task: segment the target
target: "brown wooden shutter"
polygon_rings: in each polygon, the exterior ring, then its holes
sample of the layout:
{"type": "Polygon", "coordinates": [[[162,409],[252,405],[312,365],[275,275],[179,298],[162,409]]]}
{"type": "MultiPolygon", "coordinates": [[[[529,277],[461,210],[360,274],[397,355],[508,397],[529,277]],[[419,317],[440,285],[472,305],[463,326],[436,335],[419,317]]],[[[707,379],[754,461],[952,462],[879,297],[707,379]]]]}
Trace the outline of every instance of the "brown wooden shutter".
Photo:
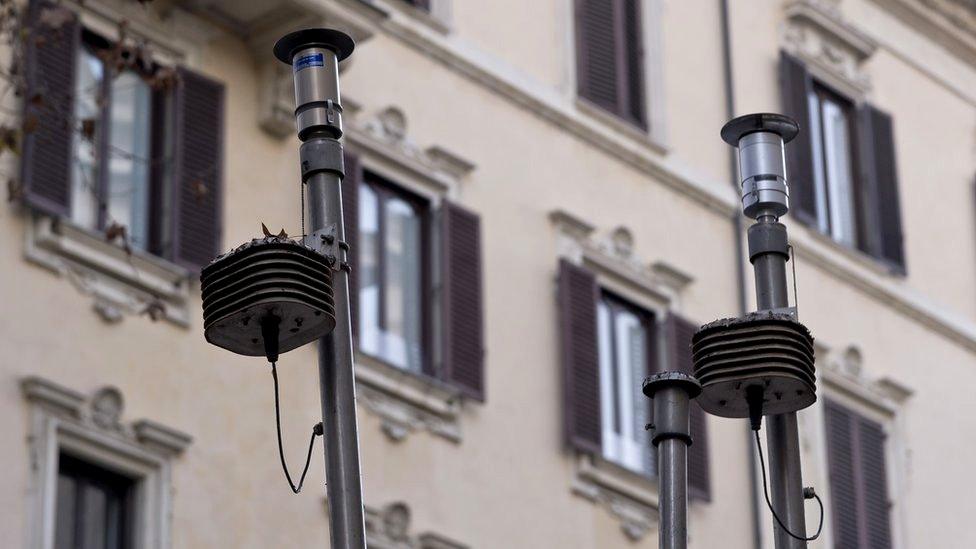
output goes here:
{"type": "Polygon", "coordinates": [[[597,303],[599,292],[594,273],[563,258],[559,264],[558,293],[561,339],[561,358],[563,365],[565,435],[569,445],[583,451],[600,454],[602,438],[597,321],[597,303]]]}
{"type": "Polygon", "coordinates": [[[902,226],[892,117],[886,113],[870,105],[864,107],[866,113],[865,118],[870,121],[870,129],[873,139],[871,153],[876,201],[879,242],[878,257],[886,261],[903,274],[906,268],[904,252],[902,226]]]}
{"type": "Polygon", "coordinates": [[[441,214],[442,227],[443,291],[444,376],[467,396],[483,401],[485,397],[483,368],[484,358],[480,220],[477,214],[445,200],[441,214]]]}
{"type": "MultiPolygon", "coordinates": [[[[706,414],[695,401],[691,406],[690,415],[691,431],[693,443],[689,449],[688,460],[688,483],[690,496],[710,501],[710,486],[709,447],[706,414]]],[[[693,376],[692,337],[698,328],[696,324],[673,313],[668,316],[666,334],[670,345],[671,369],[693,376]]]]}
{"type": "Polygon", "coordinates": [[[344,163],[345,175],[341,187],[345,241],[350,246],[345,257],[351,268],[348,278],[349,288],[349,301],[351,326],[354,342],[358,341],[359,295],[358,269],[359,265],[358,257],[359,249],[359,208],[358,204],[359,186],[362,180],[362,168],[357,155],[346,151],[344,155],[344,163]]]}
{"type": "Polygon", "coordinates": [[[578,92],[580,96],[609,111],[641,127],[646,127],[644,92],[643,41],[639,0],[576,0],[576,31],[578,92]]]}
{"type": "Polygon", "coordinates": [[[21,181],[25,201],[31,206],[50,215],[67,216],[70,211],[72,150],[74,131],[74,97],[77,55],[80,39],[81,25],[75,15],[57,29],[41,24],[40,17],[44,10],[57,9],[70,13],[67,8],[47,2],[33,1],[29,7],[29,19],[32,31],[27,38],[26,56],[24,66],[27,83],[25,99],[24,128],[34,127],[33,132],[25,128],[22,149],[21,181]]]}
{"type": "Polygon", "coordinates": [[[808,98],[812,85],[812,79],[803,62],[785,52],[781,52],[780,67],[780,86],[784,112],[799,124],[800,132],[786,147],[787,173],[792,214],[801,222],[816,226],[817,217],[812,146],[810,131],[810,115],[808,98]]]}
{"type": "Polygon", "coordinates": [[[577,0],[576,26],[577,30],[576,38],[578,66],[578,91],[581,96],[612,112],[619,112],[619,80],[616,42],[615,7],[619,0],[577,0]]]}
{"type": "Polygon", "coordinates": [[[827,439],[829,482],[835,542],[836,547],[866,547],[883,549],[891,547],[890,521],[884,446],[885,436],[881,425],[858,414],[828,399],[825,403],[825,416],[827,439]]]}
{"type": "Polygon", "coordinates": [[[224,110],[224,85],[182,67],[178,71],[178,82],[175,99],[174,172],[173,207],[173,261],[195,270],[210,262],[218,252],[221,232],[223,130],[224,110]]]}

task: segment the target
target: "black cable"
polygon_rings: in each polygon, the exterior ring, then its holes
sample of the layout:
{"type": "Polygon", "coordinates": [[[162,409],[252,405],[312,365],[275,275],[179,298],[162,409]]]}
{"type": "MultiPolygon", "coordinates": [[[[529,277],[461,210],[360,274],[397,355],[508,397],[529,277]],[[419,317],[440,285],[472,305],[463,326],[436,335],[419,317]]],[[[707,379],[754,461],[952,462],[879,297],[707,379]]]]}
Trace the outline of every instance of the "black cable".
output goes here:
{"type": "Polygon", "coordinates": [[[271,362],[272,368],[271,372],[274,382],[275,408],[277,438],[280,461],[287,480],[293,492],[297,495],[302,488],[308,469],[309,469],[315,438],[323,434],[323,428],[321,422],[314,426],[310,440],[305,464],[297,487],[293,482],[286,464],[283,449],[281,429],[278,380],[276,370],[276,362],[271,362]]]}
{"type": "MultiPolygon", "coordinates": [[[[822,531],[824,518],[824,508],[821,498],[811,488],[809,493],[817,500],[820,510],[820,516],[818,528],[815,534],[810,537],[801,537],[791,532],[776,513],[773,507],[769,496],[766,478],[766,471],[761,442],[758,430],[755,430],[754,433],[762,470],[763,489],[766,502],[771,513],[778,524],[788,535],[797,540],[804,541],[812,541],[817,539],[820,535],[822,531]]],[[[808,500],[806,488],[804,491],[804,498],[808,500]]]]}

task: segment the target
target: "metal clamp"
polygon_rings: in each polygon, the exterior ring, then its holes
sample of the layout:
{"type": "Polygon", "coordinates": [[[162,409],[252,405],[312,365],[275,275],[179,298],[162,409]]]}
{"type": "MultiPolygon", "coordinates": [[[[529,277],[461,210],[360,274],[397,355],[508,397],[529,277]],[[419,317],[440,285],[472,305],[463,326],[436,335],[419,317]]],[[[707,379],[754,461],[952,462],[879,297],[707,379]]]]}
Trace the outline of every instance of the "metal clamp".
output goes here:
{"type": "Polygon", "coordinates": [[[344,178],[344,163],[342,146],[339,141],[329,138],[316,138],[303,143],[300,150],[302,181],[306,182],[312,175],[322,172],[333,172],[344,178]]]}

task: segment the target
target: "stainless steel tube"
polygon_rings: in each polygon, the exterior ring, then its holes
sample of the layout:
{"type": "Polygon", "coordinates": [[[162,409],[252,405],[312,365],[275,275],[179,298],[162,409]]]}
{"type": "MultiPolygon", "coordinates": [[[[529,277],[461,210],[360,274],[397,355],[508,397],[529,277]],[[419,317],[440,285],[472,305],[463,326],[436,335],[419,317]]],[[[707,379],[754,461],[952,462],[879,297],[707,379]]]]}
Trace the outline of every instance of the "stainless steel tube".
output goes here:
{"type": "MultiPolygon", "coordinates": [[[[774,508],[790,531],[803,536],[806,530],[797,419],[796,411],[787,413],[766,416],[766,429],[771,497],[774,508]]],[[[753,255],[757,300],[757,309],[762,310],[789,307],[786,268],[787,256],[776,251],[753,255]]],[[[807,543],[792,537],[774,521],[774,540],[776,549],[794,549],[807,547],[807,543]]],[[[760,219],[759,224],[765,223],[768,219],[760,219]]]]}
{"type": "MultiPolygon", "coordinates": [[[[324,435],[331,539],[333,549],[365,548],[365,532],[356,404],[356,392],[353,365],[353,352],[350,320],[348,274],[340,269],[334,273],[334,297],[336,308],[336,329],[319,341],[319,367],[324,435]]],[[[338,241],[344,241],[340,177],[334,174],[322,172],[311,176],[307,182],[310,227],[314,232],[335,225],[338,241]]],[[[345,262],[345,251],[340,251],[339,261],[345,262]]]]}
{"type": "Polygon", "coordinates": [[[660,519],[659,530],[659,548],[664,549],[685,549],[687,545],[687,457],[688,447],[686,442],[676,439],[663,440],[658,446],[659,510],[660,519]]]}

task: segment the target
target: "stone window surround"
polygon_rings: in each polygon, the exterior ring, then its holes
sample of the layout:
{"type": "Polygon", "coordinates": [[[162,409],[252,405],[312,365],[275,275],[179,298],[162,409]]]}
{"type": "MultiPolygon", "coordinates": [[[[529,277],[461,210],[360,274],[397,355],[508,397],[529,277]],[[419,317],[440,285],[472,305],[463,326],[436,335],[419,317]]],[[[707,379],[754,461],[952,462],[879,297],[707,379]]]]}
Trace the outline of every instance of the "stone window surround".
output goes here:
{"type": "MultiPolygon", "coordinates": [[[[433,210],[445,199],[457,197],[464,181],[475,168],[473,164],[445,148],[436,145],[423,148],[417,145],[409,134],[406,115],[398,107],[388,106],[367,114],[353,101],[344,99],[346,113],[344,143],[346,149],[358,155],[361,167],[397,183],[408,191],[429,200],[433,210]]],[[[395,443],[418,430],[424,430],[455,443],[462,441],[461,418],[464,400],[457,389],[437,379],[398,368],[357,350],[356,355],[356,376],[358,383],[358,399],[365,409],[381,418],[383,433],[395,443]]]]}
{"type": "MultiPolygon", "coordinates": [[[[556,229],[557,245],[557,256],[587,267],[595,273],[598,285],[652,312],[659,326],[664,322],[669,311],[681,311],[681,292],[694,279],[679,269],[663,261],[646,264],[633,255],[633,235],[627,227],[618,227],[604,234],[596,234],[596,228],[579,217],[564,210],[553,210],[548,217],[556,229]]],[[[574,476],[569,485],[572,493],[603,507],[621,522],[621,530],[633,542],[643,538],[657,521],[658,489],[656,478],[646,477],[599,457],[574,452],[574,476]]],[[[657,344],[659,363],[663,364],[667,345],[657,344]]],[[[665,330],[658,329],[658,336],[663,338],[665,330]]]]}
{"type": "Polygon", "coordinates": [[[816,349],[818,368],[818,390],[820,403],[810,408],[810,413],[800,414],[801,445],[804,453],[813,456],[812,469],[816,476],[816,489],[825,502],[827,510],[824,520],[824,544],[830,546],[833,542],[832,519],[829,510],[830,495],[828,458],[826,446],[827,439],[823,400],[830,399],[865,417],[881,424],[886,435],[885,455],[889,499],[893,505],[890,510],[892,543],[894,549],[904,547],[904,536],[901,530],[903,523],[903,506],[899,506],[907,475],[911,468],[911,450],[905,445],[903,408],[914,392],[891,376],[873,378],[864,370],[861,350],[853,345],[840,349],[831,349],[817,342],[816,349]]]}
{"type": "MultiPolygon", "coordinates": [[[[127,315],[138,315],[146,313],[150,304],[159,301],[162,307],[158,317],[188,328],[190,320],[189,302],[190,272],[165,259],[137,250],[130,255],[124,252],[121,245],[107,242],[102,234],[73,225],[69,219],[56,219],[25,209],[24,254],[27,260],[49,269],[71,281],[80,292],[93,298],[93,310],[105,321],[111,323],[119,322],[127,315]]],[[[135,3],[121,0],[91,0],[69,6],[78,14],[82,26],[113,40],[118,39],[120,22],[126,20],[129,37],[146,40],[150,44],[155,60],[168,65],[184,63],[196,56],[202,46],[216,31],[213,27],[191,14],[175,6],[142,8],[135,3]]]]}
{"type": "Polygon", "coordinates": [[[662,0],[643,0],[641,7],[641,25],[643,42],[643,68],[647,126],[646,130],[637,127],[604,110],[578,95],[577,86],[577,52],[575,31],[576,27],[575,1],[560,2],[560,6],[566,56],[564,63],[564,73],[568,76],[562,92],[578,114],[606,127],[612,131],[650,147],[658,153],[666,153],[669,147],[664,78],[664,63],[662,34],[663,30],[662,0]]]}
{"type": "Polygon", "coordinates": [[[103,387],[89,397],[43,378],[32,376],[21,380],[21,391],[30,406],[29,452],[31,456],[28,547],[35,549],[52,549],[54,545],[56,510],[56,495],[59,453],[64,451],[98,466],[107,468],[133,478],[135,482],[135,547],[139,549],[165,549],[171,546],[172,461],[188,447],[192,440],[187,434],[144,418],[127,425],[120,422],[123,406],[122,394],[113,387],[103,387]]]}
{"type": "Polygon", "coordinates": [[[468,546],[437,532],[427,530],[415,536],[411,530],[411,509],[405,502],[396,501],[379,508],[365,506],[365,526],[367,546],[371,549],[468,549],[468,546]]]}

